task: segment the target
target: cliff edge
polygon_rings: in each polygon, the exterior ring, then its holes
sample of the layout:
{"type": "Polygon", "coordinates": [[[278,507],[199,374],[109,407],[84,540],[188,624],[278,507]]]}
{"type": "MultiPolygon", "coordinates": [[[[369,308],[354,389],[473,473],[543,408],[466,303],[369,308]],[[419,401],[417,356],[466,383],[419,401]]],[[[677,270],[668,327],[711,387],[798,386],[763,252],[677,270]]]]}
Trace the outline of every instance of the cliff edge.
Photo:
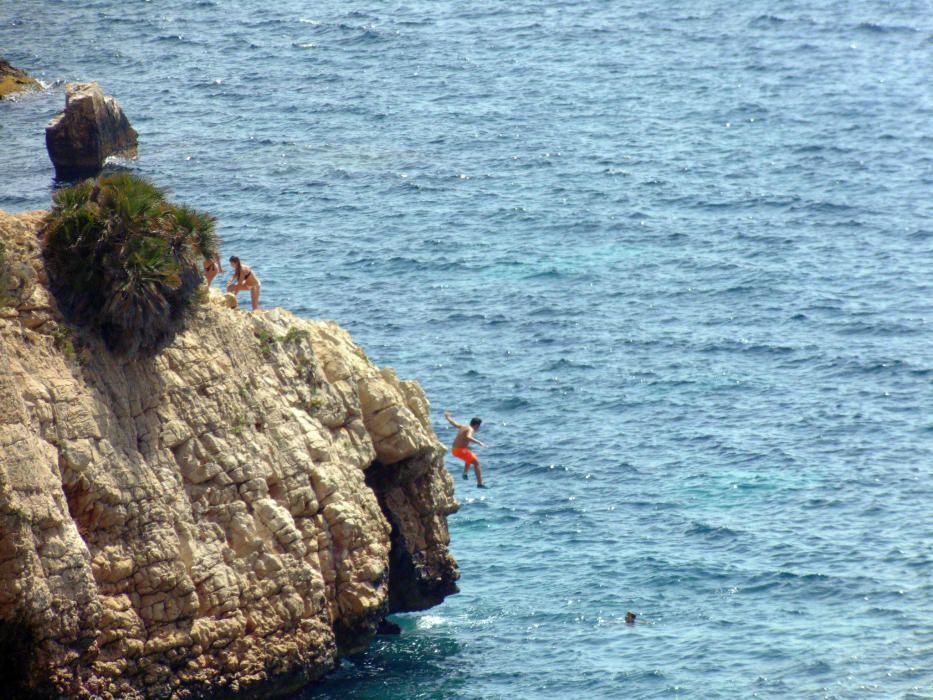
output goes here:
{"type": "Polygon", "coordinates": [[[68,327],[47,288],[38,230],[44,212],[0,216],[0,675],[7,690],[25,697],[169,698],[274,697],[292,691],[332,670],[339,655],[365,646],[386,613],[428,608],[456,590],[457,565],[449,553],[446,516],[456,511],[452,481],[443,464],[444,448],[431,430],[427,398],[416,382],[399,380],[391,369],[375,367],[342,329],[332,322],[302,320],[281,309],[251,313],[225,308],[215,292],[166,348],[148,359],[116,360],[99,340],[68,327]]]}

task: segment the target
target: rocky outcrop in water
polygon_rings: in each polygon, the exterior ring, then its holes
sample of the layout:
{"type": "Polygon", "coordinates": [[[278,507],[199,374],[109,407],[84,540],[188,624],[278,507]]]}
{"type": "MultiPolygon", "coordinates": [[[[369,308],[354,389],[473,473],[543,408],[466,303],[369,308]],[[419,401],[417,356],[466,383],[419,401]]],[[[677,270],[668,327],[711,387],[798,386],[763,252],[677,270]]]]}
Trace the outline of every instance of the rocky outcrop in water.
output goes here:
{"type": "Polygon", "coordinates": [[[46,145],[58,179],[69,180],[93,176],[100,172],[106,159],[112,155],[135,156],[137,145],[137,133],[130,125],[121,108],[113,97],[104,96],[99,85],[95,82],[83,83],[70,83],[66,85],[66,109],[51,120],[46,127],[46,145]]]}
{"type": "Polygon", "coordinates": [[[20,92],[41,87],[39,83],[22,70],[14,67],[5,60],[0,59],[0,100],[20,92]]]}
{"type": "Polygon", "coordinates": [[[96,340],[66,326],[48,291],[36,233],[43,212],[11,216],[0,213],[1,270],[6,271],[0,293],[0,676],[10,697],[134,698],[271,697],[289,692],[331,670],[339,655],[367,644],[387,612],[428,608],[456,590],[457,567],[448,550],[447,516],[456,510],[451,479],[443,464],[443,450],[430,426],[428,401],[418,385],[374,366],[336,323],[304,321],[280,309],[251,313],[226,308],[215,294],[162,352],[137,361],[118,361],[96,340]]]}

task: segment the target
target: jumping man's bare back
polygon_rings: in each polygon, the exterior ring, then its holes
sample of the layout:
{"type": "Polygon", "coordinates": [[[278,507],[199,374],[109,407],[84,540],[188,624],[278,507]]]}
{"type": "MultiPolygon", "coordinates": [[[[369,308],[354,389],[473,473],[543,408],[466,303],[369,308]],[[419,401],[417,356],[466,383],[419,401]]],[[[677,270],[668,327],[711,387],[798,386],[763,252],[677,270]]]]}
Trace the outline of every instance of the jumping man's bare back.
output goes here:
{"type": "Polygon", "coordinates": [[[468,448],[470,440],[473,436],[473,430],[470,426],[459,426],[457,434],[453,441],[452,448],[468,448]]]}

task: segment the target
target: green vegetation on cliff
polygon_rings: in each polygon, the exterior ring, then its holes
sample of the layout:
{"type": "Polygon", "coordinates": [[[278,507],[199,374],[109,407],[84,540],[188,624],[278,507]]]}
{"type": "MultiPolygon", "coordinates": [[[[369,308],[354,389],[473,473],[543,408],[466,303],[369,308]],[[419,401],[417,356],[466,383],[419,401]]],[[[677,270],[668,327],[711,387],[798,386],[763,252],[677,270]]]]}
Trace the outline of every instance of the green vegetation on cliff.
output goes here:
{"type": "Polygon", "coordinates": [[[218,248],[213,216],[167,202],[163,190],[129,173],[118,173],[84,181],[75,186],[54,193],[54,205],[45,222],[45,253],[50,285],[65,313],[77,323],[100,334],[112,352],[124,355],[155,349],[170,338],[197,299],[202,276],[198,258],[214,256],[218,248]]]}
{"type": "Polygon", "coordinates": [[[3,240],[0,238],[0,307],[5,306],[12,302],[12,297],[10,293],[12,285],[10,279],[10,270],[5,257],[5,250],[3,240]]]}

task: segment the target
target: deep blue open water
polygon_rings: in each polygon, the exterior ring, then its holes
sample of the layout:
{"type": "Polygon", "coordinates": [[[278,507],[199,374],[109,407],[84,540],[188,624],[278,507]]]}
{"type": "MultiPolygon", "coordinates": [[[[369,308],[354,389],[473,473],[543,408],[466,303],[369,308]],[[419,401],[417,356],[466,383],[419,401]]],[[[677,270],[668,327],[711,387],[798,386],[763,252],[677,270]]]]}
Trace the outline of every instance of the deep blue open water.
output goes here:
{"type": "Polygon", "coordinates": [[[453,437],[440,412],[484,417],[486,493],[459,479],[459,461],[449,459],[462,509],[449,521],[463,591],[432,611],[400,617],[403,636],[382,639],[301,700],[419,698],[932,698],[933,681],[933,6],[925,1],[654,2],[627,0],[433,2],[10,0],[0,3],[0,55],[45,81],[49,89],[0,106],[0,208],[15,211],[48,207],[54,174],[44,148],[43,125],[64,104],[64,81],[96,79],[119,100],[140,135],[140,157],[125,166],[170,189],[172,198],[218,215],[224,255],[239,254],[262,278],[264,303],[344,324],[374,361],[420,381],[432,402],[436,430],[446,442],[453,437]],[[624,625],[627,609],[652,625],[624,625]]]}

